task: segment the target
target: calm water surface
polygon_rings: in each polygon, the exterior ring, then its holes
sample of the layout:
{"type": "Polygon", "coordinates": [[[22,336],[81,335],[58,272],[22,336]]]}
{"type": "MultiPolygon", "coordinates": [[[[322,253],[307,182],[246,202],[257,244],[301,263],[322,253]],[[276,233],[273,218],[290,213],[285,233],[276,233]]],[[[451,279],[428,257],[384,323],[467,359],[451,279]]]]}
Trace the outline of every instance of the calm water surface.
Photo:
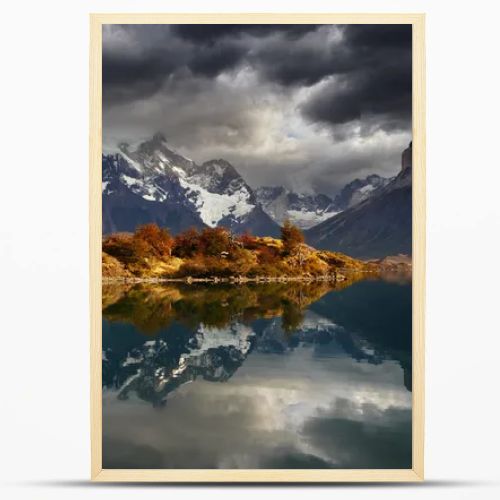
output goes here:
{"type": "Polygon", "coordinates": [[[103,468],[411,468],[411,284],[374,280],[334,288],[327,283],[247,285],[169,285],[103,286],[103,468]]]}

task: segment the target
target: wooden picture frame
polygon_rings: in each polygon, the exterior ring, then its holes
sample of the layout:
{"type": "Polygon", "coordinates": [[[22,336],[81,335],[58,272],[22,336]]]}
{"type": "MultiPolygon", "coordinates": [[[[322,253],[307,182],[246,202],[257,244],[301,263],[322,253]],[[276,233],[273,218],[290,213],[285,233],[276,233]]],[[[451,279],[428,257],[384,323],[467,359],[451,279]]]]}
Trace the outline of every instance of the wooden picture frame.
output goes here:
{"type": "Polygon", "coordinates": [[[409,482],[422,481],[424,477],[424,327],[425,305],[425,79],[424,14],[90,14],[90,280],[90,301],[91,423],[91,479],[95,481],[122,482],[152,481],[175,482],[291,482],[297,483],[316,482],[409,482]],[[102,25],[107,24],[130,24],[311,24],[317,23],[346,24],[411,24],[413,28],[413,103],[413,276],[413,321],[412,353],[413,357],[412,426],[412,469],[351,469],[347,470],[299,469],[212,470],[188,469],[103,469],[102,464],[101,309],[101,282],[102,206],[101,188],[102,114],[102,25]]]}

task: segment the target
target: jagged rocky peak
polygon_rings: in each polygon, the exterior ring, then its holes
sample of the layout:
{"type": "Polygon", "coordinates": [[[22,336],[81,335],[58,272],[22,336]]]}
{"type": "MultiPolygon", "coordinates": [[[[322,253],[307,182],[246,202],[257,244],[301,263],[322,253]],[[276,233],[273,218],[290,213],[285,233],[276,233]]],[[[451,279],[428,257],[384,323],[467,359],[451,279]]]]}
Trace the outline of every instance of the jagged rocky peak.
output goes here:
{"type": "Polygon", "coordinates": [[[266,202],[275,200],[279,196],[286,193],[286,189],[282,186],[263,186],[256,189],[256,193],[258,197],[262,202],[266,202]]]}
{"type": "Polygon", "coordinates": [[[356,178],[345,186],[334,199],[334,204],[337,211],[340,212],[345,210],[363,201],[371,196],[379,189],[387,185],[392,179],[382,177],[377,174],[372,174],[363,179],[356,178]]]}
{"type": "Polygon", "coordinates": [[[152,138],[146,139],[140,142],[134,146],[127,142],[121,142],[118,146],[119,150],[125,152],[129,151],[138,152],[140,151],[145,152],[153,152],[158,149],[166,147],[167,143],[166,137],[160,132],[154,134],[152,138]]]}
{"type": "Polygon", "coordinates": [[[157,143],[160,144],[166,144],[167,142],[167,140],[164,134],[160,132],[158,132],[153,135],[152,141],[157,143]]]}
{"type": "Polygon", "coordinates": [[[243,189],[250,193],[251,190],[242,177],[237,171],[232,164],[223,159],[215,159],[205,162],[196,169],[193,174],[199,184],[206,188],[215,192],[226,190],[233,192],[238,189],[243,189]]]}
{"type": "Polygon", "coordinates": [[[253,191],[238,172],[228,161],[221,159],[207,161],[200,165],[169,148],[164,136],[158,133],[151,139],[141,142],[136,145],[121,144],[117,155],[103,156],[103,195],[121,195],[120,200],[103,198],[103,208],[110,220],[103,225],[103,231],[134,230],[137,223],[156,222],[167,227],[174,233],[193,225],[199,227],[204,225],[212,227],[220,225],[242,232],[248,229],[258,234],[277,235],[279,231],[278,227],[257,203],[253,191]],[[143,200],[152,203],[160,203],[164,205],[144,205],[143,200]],[[127,218],[119,214],[118,205],[122,211],[128,213],[127,218]],[[129,200],[124,199],[127,194],[137,197],[129,200]],[[181,218],[177,217],[180,212],[184,214],[181,218]],[[179,223],[174,222],[173,218],[179,219],[179,223]]]}
{"type": "Polygon", "coordinates": [[[160,133],[156,133],[151,139],[141,142],[138,146],[136,150],[138,153],[149,154],[156,154],[159,152],[166,151],[170,153],[174,153],[167,147],[167,141],[164,135],[160,133]]]}
{"type": "Polygon", "coordinates": [[[411,140],[408,147],[403,151],[401,161],[401,170],[404,171],[412,168],[412,142],[411,140]]]}
{"type": "Polygon", "coordinates": [[[226,160],[222,159],[213,159],[203,163],[202,166],[205,170],[209,171],[212,173],[220,176],[226,173],[231,173],[231,175],[235,175],[240,176],[236,170],[231,163],[226,160]]]}
{"type": "Polygon", "coordinates": [[[144,174],[155,174],[161,171],[168,172],[173,167],[181,168],[187,172],[193,168],[194,162],[176,153],[167,146],[167,142],[165,136],[160,133],[156,133],[151,139],[143,141],[134,146],[125,143],[119,144],[119,149],[122,155],[139,171],[144,174]]]}
{"type": "Polygon", "coordinates": [[[260,203],[268,215],[279,224],[283,224],[284,220],[287,219],[301,228],[306,229],[334,215],[336,212],[333,205],[332,199],[326,195],[322,194],[297,193],[280,186],[264,186],[256,190],[257,199],[260,203]]]}
{"type": "Polygon", "coordinates": [[[107,176],[112,175],[112,173],[117,171],[127,169],[128,165],[125,159],[119,154],[111,154],[103,156],[102,166],[103,172],[103,180],[107,176]]]}

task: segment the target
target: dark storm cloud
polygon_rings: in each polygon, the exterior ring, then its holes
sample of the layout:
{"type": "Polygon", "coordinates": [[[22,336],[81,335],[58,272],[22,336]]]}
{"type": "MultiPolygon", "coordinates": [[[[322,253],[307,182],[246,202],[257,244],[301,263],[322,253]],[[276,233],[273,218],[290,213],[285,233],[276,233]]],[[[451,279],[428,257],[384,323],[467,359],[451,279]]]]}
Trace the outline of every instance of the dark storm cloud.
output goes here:
{"type": "Polygon", "coordinates": [[[103,53],[103,95],[105,104],[146,98],[157,92],[170,77],[183,75],[193,77],[193,76],[214,77],[224,71],[235,67],[245,55],[247,48],[231,40],[221,40],[208,44],[191,44],[177,37],[170,26],[154,26],[138,26],[133,29],[129,27],[124,28],[125,34],[130,36],[131,50],[117,50],[113,47],[108,49],[105,42],[103,53]]]}
{"type": "Polygon", "coordinates": [[[304,114],[313,121],[335,126],[358,120],[362,126],[362,135],[372,134],[379,129],[389,132],[395,130],[404,130],[410,128],[411,118],[411,71],[406,71],[406,68],[395,67],[389,64],[357,74],[337,77],[325,88],[313,95],[310,101],[305,104],[303,108],[304,114]]]}
{"type": "Polygon", "coordinates": [[[411,124],[412,71],[411,50],[411,27],[402,25],[379,26],[375,25],[353,25],[344,30],[345,57],[356,63],[353,67],[345,67],[345,71],[332,72],[329,84],[319,92],[315,93],[303,107],[304,114],[313,121],[333,126],[340,125],[355,121],[360,122],[362,135],[370,135],[380,128],[386,132],[409,129],[411,124]]]}
{"type": "Polygon", "coordinates": [[[319,36],[307,37],[297,44],[284,43],[282,39],[277,39],[261,47],[253,58],[262,75],[267,79],[284,86],[313,85],[329,75],[341,73],[351,70],[356,66],[349,58],[347,48],[340,43],[336,44],[328,43],[325,39],[325,33],[328,28],[324,28],[319,36]]]}
{"type": "Polygon", "coordinates": [[[411,26],[399,25],[356,25],[335,27],[340,33],[337,41],[328,40],[329,26],[303,25],[183,25],[165,26],[156,25],[134,27],[135,42],[145,45],[140,51],[107,51],[105,43],[103,55],[103,81],[105,100],[143,98],[159,90],[163,82],[173,74],[187,69],[191,75],[211,78],[244,64],[250,65],[264,78],[284,86],[295,85],[312,85],[329,76],[332,81],[329,86],[316,94],[303,107],[304,115],[313,121],[335,125],[366,118],[367,123],[373,122],[374,117],[380,116],[380,127],[386,130],[408,127],[411,108],[411,26]],[[324,36],[307,37],[320,30],[324,36]],[[266,37],[266,43],[258,43],[266,37]],[[156,36],[150,36],[153,29],[156,36]]]}
{"type": "MultiPolygon", "coordinates": [[[[112,101],[116,98],[142,98],[158,90],[162,82],[173,74],[187,69],[194,75],[213,77],[227,70],[233,69],[245,60],[250,61],[256,38],[281,34],[283,42],[296,40],[305,34],[317,30],[317,25],[141,25],[135,26],[129,25],[110,29],[107,35],[109,40],[113,31],[121,30],[130,37],[134,45],[132,50],[124,50],[118,51],[108,47],[105,33],[105,41],[103,49],[103,85],[106,98],[112,101]],[[125,86],[129,89],[128,95],[122,91],[125,86]]],[[[259,63],[255,59],[252,64],[259,63]]]]}
{"type": "Polygon", "coordinates": [[[243,57],[246,51],[244,47],[236,44],[219,42],[214,46],[208,46],[196,51],[192,58],[188,61],[187,65],[193,74],[208,77],[215,77],[220,73],[237,65],[243,57]]]}
{"type": "Polygon", "coordinates": [[[386,47],[391,49],[396,48],[401,48],[406,50],[411,47],[411,40],[412,34],[410,25],[394,25],[360,24],[346,26],[346,39],[349,44],[356,47],[363,47],[371,49],[375,48],[386,47]]]}
{"type": "Polygon", "coordinates": [[[215,156],[228,158],[252,183],[278,182],[285,177],[290,185],[324,186],[331,191],[357,176],[373,172],[393,176],[399,164],[399,154],[410,139],[411,121],[411,25],[109,25],[103,30],[103,117],[104,135],[113,140],[134,140],[162,130],[173,146],[200,162],[215,156]],[[369,140],[364,145],[358,140],[369,140]]]}
{"type": "Polygon", "coordinates": [[[319,89],[302,108],[305,116],[312,121],[334,126],[353,121],[360,121],[366,135],[380,128],[387,131],[408,129],[410,125],[411,105],[411,78],[412,72],[411,49],[411,25],[352,25],[339,27],[340,40],[325,44],[325,37],[305,38],[297,45],[282,43],[267,44],[257,55],[258,65],[262,75],[282,85],[312,85],[325,78],[330,80],[329,86],[319,89]]]}
{"type": "Polygon", "coordinates": [[[170,58],[163,52],[156,51],[145,55],[111,54],[103,53],[103,94],[104,104],[109,104],[119,101],[124,102],[139,98],[146,97],[153,94],[159,90],[166,75],[173,71],[176,67],[175,58],[170,58]]]}
{"type": "Polygon", "coordinates": [[[253,25],[224,24],[220,25],[174,25],[172,28],[174,32],[184,39],[196,42],[214,42],[222,38],[231,37],[241,37],[245,35],[264,36],[275,33],[283,33],[288,39],[295,39],[306,33],[317,29],[318,25],[297,24],[295,25],[261,25],[255,24],[253,25]]]}

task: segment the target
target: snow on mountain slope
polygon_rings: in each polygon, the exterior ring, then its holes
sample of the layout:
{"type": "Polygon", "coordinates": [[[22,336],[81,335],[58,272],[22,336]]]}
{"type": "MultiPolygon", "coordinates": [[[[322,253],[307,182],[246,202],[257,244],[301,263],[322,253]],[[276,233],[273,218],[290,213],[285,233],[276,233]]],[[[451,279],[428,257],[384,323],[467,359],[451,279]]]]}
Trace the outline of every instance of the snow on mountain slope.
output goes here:
{"type": "Polygon", "coordinates": [[[289,220],[300,228],[305,229],[312,227],[333,216],[339,212],[331,211],[326,211],[322,212],[317,210],[315,211],[308,211],[305,207],[300,210],[289,210],[287,212],[289,220]]]}
{"type": "Polygon", "coordinates": [[[286,218],[302,229],[307,229],[333,216],[337,212],[334,208],[332,199],[325,195],[321,194],[308,194],[296,193],[289,191],[282,187],[262,187],[256,190],[257,199],[261,204],[265,212],[276,222],[281,225],[286,218]]]}
{"type": "Polygon", "coordinates": [[[182,187],[186,189],[186,196],[194,205],[204,223],[211,227],[215,227],[224,218],[230,216],[237,218],[244,216],[250,212],[255,208],[255,204],[251,204],[251,195],[248,189],[244,186],[229,193],[222,193],[212,192],[205,188],[204,185],[210,186],[211,179],[207,183],[207,177],[203,177],[197,176],[187,177],[186,173],[177,167],[173,167],[174,171],[179,174],[179,181],[182,187]]]}

